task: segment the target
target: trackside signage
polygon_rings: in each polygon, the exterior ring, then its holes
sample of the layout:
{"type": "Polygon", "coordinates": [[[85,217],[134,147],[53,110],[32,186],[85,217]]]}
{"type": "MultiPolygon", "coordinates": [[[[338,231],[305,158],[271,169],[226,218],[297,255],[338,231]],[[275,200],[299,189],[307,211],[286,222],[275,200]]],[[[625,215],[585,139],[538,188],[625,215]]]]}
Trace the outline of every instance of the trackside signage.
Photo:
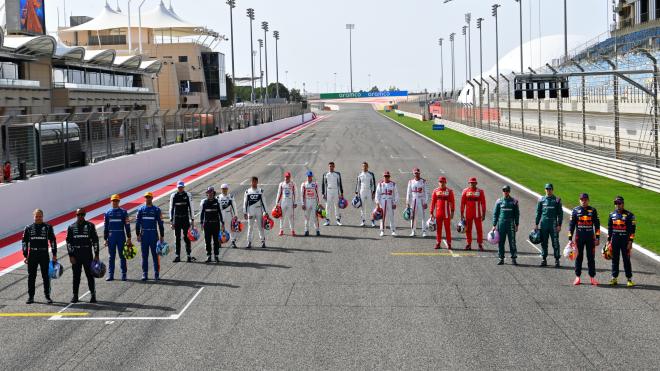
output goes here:
{"type": "Polygon", "coordinates": [[[383,91],[379,92],[361,92],[329,93],[320,93],[320,99],[336,99],[359,98],[367,98],[390,97],[404,97],[408,96],[408,91],[383,91]]]}

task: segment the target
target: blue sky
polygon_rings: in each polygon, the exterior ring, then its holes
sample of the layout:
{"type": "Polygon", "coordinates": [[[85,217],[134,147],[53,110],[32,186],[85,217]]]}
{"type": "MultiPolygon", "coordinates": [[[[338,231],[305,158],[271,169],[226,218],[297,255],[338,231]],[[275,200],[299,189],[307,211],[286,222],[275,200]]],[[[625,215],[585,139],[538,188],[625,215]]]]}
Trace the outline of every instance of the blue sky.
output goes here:
{"type": "MultiPolygon", "coordinates": [[[[416,90],[427,88],[434,91],[440,88],[440,53],[438,38],[445,37],[445,76],[449,75],[449,33],[457,33],[456,52],[456,76],[464,76],[464,50],[461,28],[465,23],[465,12],[472,12],[472,39],[473,71],[478,65],[478,35],[474,19],[484,17],[484,70],[494,65],[494,20],[491,14],[491,5],[497,1],[500,5],[500,55],[514,48],[519,42],[518,4],[513,0],[455,0],[445,5],[442,0],[277,0],[236,0],[237,7],[233,10],[237,76],[250,76],[249,22],[244,10],[252,6],[256,12],[255,39],[263,36],[263,31],[258,27],[264,19],[270,23],[270,30],[280,30],[281,38],[279,45],[280,80],[287,85],[301,87],[304,81],[309,91],[334,91],[334,73],[337,72],[337,90],[347,90],[349,82],[349,53],[347,23],[354,23],[353,42],[353,68],[354,90],[367,89],[369,84],[385,88],[391,85],[404,89],[416,90]]],[[[538,36],[563,33],[563,0],[523,0],[523,37],[525,41],[538,36]]],[[[611,0],[568,0],[569,33],[591,38],[606,32],[610,18],[611,0]]],[[[191,22],[207,26],[223,34],[229,35],[229,12],[224,0],[172,0],[174,8],[181,17],[191,22]]],[[[105,0],[66,0],[67,14],[95,16],[104,4],[105,0]]],[[[57,7],[63,14],[64,0],[46,0],[47,28],[53,32],[57,25],[57,7]]],[[[274,81],[274,45],[271,33],[269,36],[269,74],[274,81]]],[[[230,69],[230,43],[221,43],[217,50],[226,53],[228,72],[230,69]]],[[[146,0],[144,10],[157,6],[160,0],[146,0]]],[[[125,11],[127,7],[127,0],[119,0],[120,7],[125,11]]],[[[133,0],[132,8],[135,13],[140,0],[133,0]]],[[[116,7],[116,0],[110,0],[111,6],[116,7]]]]}

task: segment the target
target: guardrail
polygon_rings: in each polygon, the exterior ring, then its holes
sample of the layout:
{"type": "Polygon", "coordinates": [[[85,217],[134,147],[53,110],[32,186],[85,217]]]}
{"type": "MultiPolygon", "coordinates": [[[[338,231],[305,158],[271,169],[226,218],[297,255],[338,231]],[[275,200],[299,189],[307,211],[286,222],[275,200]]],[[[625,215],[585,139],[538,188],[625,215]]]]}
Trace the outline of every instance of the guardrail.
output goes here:
{"type": "Polygon", "coordinates": [[[443,122],[446,127],[469,135],[532,155],[553,161],[609,178],[650,190],[660,193],[660,169],[647,165],[591,154],[585,159],[584,152],[567,148],[550,145],[536,141],[525,139],[510,135],[493,132],[446,120],[438,120],[443,122]]]}
{"type": "Polygon", "coordinates": [[[66,114],[0,116],[0,136],[3,142],[3,149],[0,153],[0,162],[10,161],[12,165],[12,178],[17,179],[39,174],[49,173],[125,155],[198,139],[301,115],[310,110],[299,103],[292,104],[262,105],[220,108],[195,108],[175,110],[163,110],[156,112],[134,111],[84,112],[66,114]]]}

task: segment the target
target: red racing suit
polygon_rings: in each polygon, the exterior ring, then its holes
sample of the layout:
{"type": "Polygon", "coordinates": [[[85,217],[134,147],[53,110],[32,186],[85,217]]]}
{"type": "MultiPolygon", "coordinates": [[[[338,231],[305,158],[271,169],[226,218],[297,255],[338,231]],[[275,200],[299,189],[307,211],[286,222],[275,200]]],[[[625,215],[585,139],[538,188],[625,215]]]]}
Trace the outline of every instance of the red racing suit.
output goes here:
{"type": "Polygon", "coordinates": [[[439,187],[432,191],[431,208],[431,215],[436,221],[436,241],[439,245],[442,240],[442,229],[444,225],[446,235],[446,239],[448,247],[451,247],[452,242],[451,231],[451,219],[455,209],[455,198],[453,190],[446,187],[444,188],[439,187]]]}
{"type": "Polygon", "coordinates": [[[467,245],[470,246],[472,242],[472,228],[473,222],[476,227],[477,233],[477,243],[482,246],[483,240],[483,230],[482,221],[485,216],[486,210],[486,205],[485,194],[483,190],[478,188],[474,188],[467,187],[462,193],[460,209],[461,213],[461,217],[465,219],[466,225],[466,229],[467,245]]]}

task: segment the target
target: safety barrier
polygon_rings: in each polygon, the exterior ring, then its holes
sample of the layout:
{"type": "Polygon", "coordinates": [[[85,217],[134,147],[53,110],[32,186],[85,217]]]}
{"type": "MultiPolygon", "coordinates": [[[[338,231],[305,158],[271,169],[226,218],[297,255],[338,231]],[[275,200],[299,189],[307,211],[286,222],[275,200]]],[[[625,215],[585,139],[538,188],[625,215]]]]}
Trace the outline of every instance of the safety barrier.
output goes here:
{"type": "Polygon", "coordinates": [[[477,128],[446,120],[437,120],[443,122],[446,127],[474,137],[478,138],[542,158],[546,159],[612,179],[657,192],[660,192],[660,169],[647,165],[590,154],[586,157],[584,152],[563,147],[554,146],[536,141],[524,139],[515,136],[498,133],[477,128]]]}
{"type": "Polygon", "coordinates": [[[30,213],[17,215],[17,211],[33,210],[37,208],[43,209],[50,218],[69,212],[79,206],[93,203],[106,198],[110,194],[119,193],[205,161],[221,154],[230,152],[297,126],[314,118],[312,112],[246,128],[183,143],[177,143],[167,147],[140,152],[133,155],[123,156],[82,167],[73,168],[21,182],[0,186],[0,236],[17,230],[28,223],[31,218],[30,213]]]}

